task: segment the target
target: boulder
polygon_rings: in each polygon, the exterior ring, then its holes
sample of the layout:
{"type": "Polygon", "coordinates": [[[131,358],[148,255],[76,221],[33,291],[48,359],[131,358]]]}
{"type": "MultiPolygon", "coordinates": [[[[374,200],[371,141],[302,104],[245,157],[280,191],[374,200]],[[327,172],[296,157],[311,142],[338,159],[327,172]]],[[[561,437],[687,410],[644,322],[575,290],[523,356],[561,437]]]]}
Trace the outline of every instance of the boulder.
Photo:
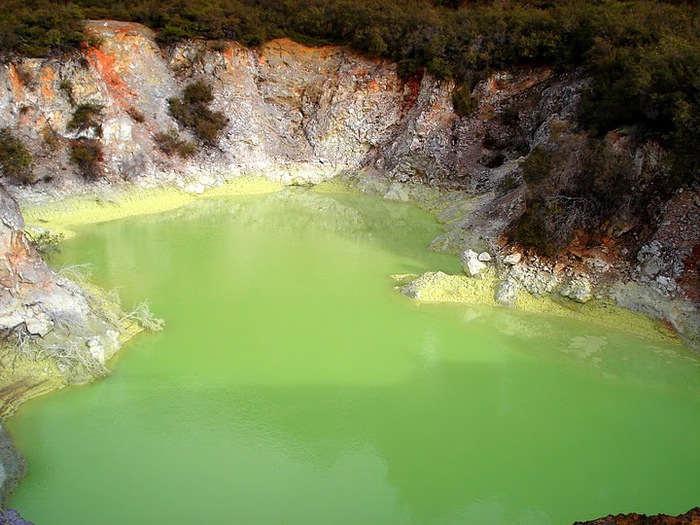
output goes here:
{"type": "Polygon", "coordinates": [[[500,282],[497,287],[494,296],[495,301],[500,304],[506,306],[513,306],[517,300],[517,296],[520,286],[514,279],[507,279],[500,282]]]}
{"type": "Polygon", "coordinates": [[[503,260],[504,264],[511,265],[515,265],[519,263],[522,257],[521,253],[515,252],[504,257],[503,260]]]}
{"type": "Polygon", "coordinates": [[[466,275],[472,277],[479,278],[482,271],[486,269],[486,264],[479,260],[479,254],[471,249],[468,249],[462,253],[461,260],[463,269],[466,275]]]}
{"type": "Polygon", "coordinates": [[[591,284],[589,280],[582,277],[573,279],[564,285],[559,294],[576,302],[584,304],[591,300],[593,296],[591,284]]]}

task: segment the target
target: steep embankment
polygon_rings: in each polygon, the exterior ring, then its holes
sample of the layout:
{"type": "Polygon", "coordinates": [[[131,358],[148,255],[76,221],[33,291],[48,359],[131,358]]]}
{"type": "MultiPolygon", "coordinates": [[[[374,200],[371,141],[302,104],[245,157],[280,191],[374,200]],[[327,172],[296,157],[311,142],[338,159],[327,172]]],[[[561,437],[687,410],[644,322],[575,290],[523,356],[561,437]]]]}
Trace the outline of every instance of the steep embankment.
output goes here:
{"type": "MultiPolygon", "coordinates": [[[[104,364],[121,346],[122,342],[141,330],[140,325],[128,317],[108,294],[85,282],[80,285],[51,271],[39,257],[23,232],[24,224],[18,206],[0,186],[0,379],[0,422],[26,400],[54,389],[70,384],[87,382],[106,373],[104,364]]],[[[21,459],[12,449],[11,442],[0,426],[0,504],[23,471],[21,459]]]]}
{"type": "Polygon", "coordinates": [[[412,199],[402,183],[420,183],[459,191],[461,197],[436,209],[447,230],[432,246],[458,254],[468,248],[491,251],[497,263],[513,249],[503,250],[504,233],[518,223],[519,236],[561,250],[555,258],[522,257],[521,262],[546,279],[547,286],[531,286],[519,273],[499,276],[532,293],[549,293],[581,280],[588,296],[611,297],[620,304],[669,322],[694,345],[700,330],[694,305],[700,291],[700,193],[687,190],[668,197],[659,190],[664,178],[663,152],[657,145],[614,132],[593,144],[575,123],[578,101],[588,82],[582,74],[559,75],[546,68],[495,74],[476,86],[470,97],[474,111],[466,117],[454,113],[451,85],[427,75],[401,79],[393,62],[362,57],[342,47],[310,48],[282,39],[251,49],[232,42],[189,41],[162,51],[147,28],[133,23],[94,21],[86,26],[94,45],[59,59],[27,59],[6,64],[0,70],[0,126],[11,128],[35,155],[34,175],[40,182],[29,188],[11,188],[22,203],[40,203],[61,196],[100,190],[105,185],[85,184],[70,157],[73,143],[90,139],[99,145],[93,164],[111,184],[130,181],[143,188],[172,183],[196,193],[239,174],[261,174],[285,184],[321,182],[340,173],[356,175],[362,188],[395,199],[412,199]],[[193,141],[197,140],[169,114],[168,99],[179,95],[185,85],[202,78],[213,87],[213,108],[228,119],[216,146],[201,147],[188,158],[161,151],[163,133],[193,141]],[[85,106],[92,108],[91,121],[76,126],[76,117],[85,106]],[[608,286],[611,282],[631,280],[635,283],[608,286]]]}

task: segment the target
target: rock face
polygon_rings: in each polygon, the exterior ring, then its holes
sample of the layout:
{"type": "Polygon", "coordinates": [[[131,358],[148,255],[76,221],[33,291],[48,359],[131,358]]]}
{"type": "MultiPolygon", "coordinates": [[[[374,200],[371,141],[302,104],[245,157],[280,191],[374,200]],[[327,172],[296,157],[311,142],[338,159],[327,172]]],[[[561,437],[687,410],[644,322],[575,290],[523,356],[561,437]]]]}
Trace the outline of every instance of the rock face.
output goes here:
{"type": "MultiPolygon", "coordinates": [[[[138,179],[142,183],[168,172],[179,177],[256,172],[290,182],[308,180],[316,182],[346,169],[368,169],[387,174],[392,181],[447,184],[484,193],[497,188],[504,179],[518,180],[520,151],[505,151],[503,164],[489,169],[491,150],[482,144],[486,133],[505,134],[505,128],[494,120],[493,113],[517,101],[530,100],[530,112],[521,119],[527,135],[534,135],[546,118],[571,114],[576,100],[576,90],[566,90],[580,79],[556,76],[549,69],[537,69],[521,75],[498,74],[479,86],[480,110],[467,119],[456,116],[451,101],[452,83],[439,81],[427,75],[402,80],[395,64],[388,61],[367,58],[340,47],[309,48],[285,39],[275,40],[252,50],[232,42],[214,44],[198,41],[179,44],[165,51],[158,48],[150,31],[139,24],[108,21],[89,21],[87,31],[99,39],[100,45],[61,59],[28,59],[0,66],[0,126],[15,129],[36,157],[35,176],[65,183],[78,179],[68,157],[68,141],[79,136],[68,125],[78,105],[88,104],[101,107],[102,165],[108,179],[138,179]],[[188,134],[168,113],[168,98],[178,96],[188,83],[202,78],[213,86],[214,101],[211,109],[223,112],[228,121],[216,148],[200,151],[188,160],[163,154],[156,145],[155,136],[175,129],[187,138],[188,134]]],[[[509,222],[509,213],[501,211],[487,222],[495,233],[509,222]]],[[[511,207],[511,199],[501,205],[511,207]]]]}
{"type": "Polygon", "coordinates": [[[24,474],[26,466],[23,459],[14,446],[11,438],[7,432],[3,429],[2,424],[0,424],[0,506],[6,497],[15,487],[19,478],[24,474]]]}
{"type": "Polygon", "coordinates": [[[0,419],[10,413],[25,399],[61,384],[85,382],[102,373],[104,360],[114,354],[121,346],[120,336],[135,329],[134,323],[119,320],[124,316],[118,307],[100,295],[96,289],[82,287],[50,270],[37,254],[23,232],[23,221],[16,202],[0,187],[0,317],[0,331],[7,347],[0,347],[0,362],[4,366],[0,380],[0,419]],[[98,345],[100,349],[99,355],[92,355],[98,345]]]}
{"type": "Polygon", "coordinates": [[[652,515],[649,516],[641,514],[626,514],[610,515],[606,517],[584,522],[575,522],[574,525],[700,525],[700,507],[696,507],[684,514],[676,516],[672,516],[664,514],[652,515]]]}

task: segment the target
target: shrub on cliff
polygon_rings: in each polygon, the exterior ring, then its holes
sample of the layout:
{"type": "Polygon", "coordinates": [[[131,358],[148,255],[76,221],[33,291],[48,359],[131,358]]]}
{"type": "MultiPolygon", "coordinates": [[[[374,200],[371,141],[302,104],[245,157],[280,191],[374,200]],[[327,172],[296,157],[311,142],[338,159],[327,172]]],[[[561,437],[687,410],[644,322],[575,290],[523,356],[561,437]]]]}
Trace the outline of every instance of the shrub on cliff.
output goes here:
{"type": "Polygon", "coordinates": [[[465,117],[470,115],[478,108],[478,99],[472,95],[472,90],[470,82],[464,82],[455,86],[455,87],[452,93],[452,101],[454,110],[457,115],[461,117],[465,117]]]}
{"type": "Polygon", "coordinates": [[[49,54],[64,51],[78,47],[85,39],[83,31],[83,14],[77,5],[73,2],[58,2],[51,0],[2,0],[2,16],[0,16],[0,51],[5,53],[12,52],[34,57],[45,56],[49,54]]]}
{"type": "Polygon", "coordinates": [[[196,147],[194,143],[180,138],[176,131],[172,130],[167,133],[157,133],[154,138],[155,142],[159,149],[167,155],[171,155],[175,154],[181,157],[190,157],[195,153],[196,147]]]}
{"type": "Polygon", "coordinates": [[[201,79],[186,86],[181,97],[168,98],[169,112],[179,123],[190,129],[199,140],[208,145],[214,145],[217,140],[227,121],[223,113],[212,111],[208,106],[214,99],[211,86],[201,79]]]}
{"type": "Polygon", "coordinates": [[[17,138],[7,127],[0,130],[0,169],[5,177],[10,177],[24,184],[28,184],[34,182],[34,177],[32,171],[33,157],[19,138],[17,138]]]}
{"type": "Polygon", "coordinates": [[[88,181],[94,181],[102,176],[102,170],[101,163],[103,159],[102,146],[98,140],[94,139],[87,139],[75,139],[70,142],[70,160],[76,167],[79,173],[88,181]]]}
{"type": "Polygon", "coordinates": [[[645,185],[644,181],[636,179],[632,160],[624,150],[616,150],[611,142],[600,139],[591,139],[582,134],[559,136],[552,134],[548,144],[534,148],[522,165],[523,179],[527,182],[526,211],[510,225],[510,239],[522,245],[533,247],[546,255],[553,255],[567,246],[577,233],[585,234],[589,240],[599,241],[605,233],[606,227],[616,216],[634,217],[641,222],[646,220],[647,198],[654,198],[641,194],[631,196],[628,188],[645,185]]]}
{"type": "Polygon", "coordinates": [[[102,137],[101,113],[104,107],[94,104],[80,104],[75,110],[71,118],[66,127],[67,131],[77,132],[79,134],[91,134],[97,137],[102,137]]]}

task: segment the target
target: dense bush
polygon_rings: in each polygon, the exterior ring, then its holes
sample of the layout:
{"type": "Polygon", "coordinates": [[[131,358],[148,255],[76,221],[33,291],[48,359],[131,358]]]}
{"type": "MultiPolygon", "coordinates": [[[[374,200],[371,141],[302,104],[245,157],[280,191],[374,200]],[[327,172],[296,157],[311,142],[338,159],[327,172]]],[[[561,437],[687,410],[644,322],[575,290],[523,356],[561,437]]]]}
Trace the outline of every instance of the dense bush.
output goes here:
{"type": "Polygon", "coordinates": [[[169,110],[170,114],[180,123],[190,129],[199,140],[208,145],[215,144],[227,121],[223,113],[210,110],[208,104],[214,100],[211,86],[201,79],[186,86],[181,97],[168,98],[169,110]]]}
{"type": "Polygon", "coordinates": [[[0,16],[0,51],[5,53],[14,52],[30,56],[41,56],[74,48],[84,41],[83,24],[83,13],[75,3],[69,2],[59,2],[51,0],[2,0],[2,16],[0,16]]]}
{"type": "Polygon", "coordinates": [[[196,145],[189,141],[180,138],[176,131],[172,130],[167,133],[159,133],[154,136],[156,144],[160,150],[168,155],[172,155],[175,154],[185,158],[193,155],[196,150],[196,145]]]}
{"type": "Polygon", "coordinates": [[[5,177],[10,177],[20,182],[25,184],[34,182],[34,177],[32,171],[33,157],[19,138],[17,138],[7,127],[0,130],[0,170],[5,177]]]}
{"type": "MultiPolygon", "coordinates": [[[[660,177],[653,184],[653,198],[664,199],[681,186],[700,183],[700,3],[688,0],[322,0],[145,0],[5,0],[0,25],[0,52],[36,55],[56,54],[84,43],[81,20],[107,18],[136,21],[155,29],[159,42],[167,46],[186,38],[199,37],[215,42],[229,38],[253,46],[283,35],[307,44],[346,44],[361,52],[394,60],[401,75],[417,75],[426,70],[441,79],[455,79],[453,102],[456,113],[468,116],[476,106],[471,89],[488,71],[546,64],[561,72],[583,66],[592,80],[582,95],[579,122],[595,141],[616,128],[641,139],[653,138],[667,148],[671,177],[660,177]]],[[[555,195],[540,192],[550,185],[548,176],[563,176],[562,158],[547,158],[544,152],[534,151],[524,166],[524,177],[530,188],[527,213],[513,230],[533,245],[549,245],[551,250],[566,240],[571,224],[599,223],[606,214],[601,209],[631,196],[625,167],[607,153],[600,162],[592,155],[586,170],[577,172],[565,189],[555,195]],[[552,228],[562,226],[559,239],[551,240],[552,228]]],[[[181,96],[170,100],[170,114],[205,143],[214,145],[225,122],[223,114],[210,111],[211,89],[201,82],[187,87],[181,96]]],[[[516,127],[519,117],[516,110],[505,110],[500,117],[506,126],[516,127]]],[[[162,137],[159,147],[179,149],[177,139],[162,137]]],[[[488,144],[489,149],[523,149],[518,144],[488,144]]]]}
{"type": "Polygon", "coordinates": [[[102,133],[101,114],[103,107],[99,105],[91,104],[80,104],[75,110],[71,118],[66,127],[67,130],[76,132],[80,134],[91,133],[97,137],[101,137],[102,133]]]}
{"type": "Polygon", "coordinates": [[[455,87],[452,93],[452,101],[454,110],[457,115],[463,117],[471,115],[476,109],[478,105],[477,99],[472,95],[472,91],[470,83],[464,82],[455,86],[455,87]]]}
{"type": "Polygon", "coordinates": [[[655,188],[631,193],[630,187],[650,185],[650,181],[635,180],[632,160],[624,150],[616,150],[609,141],[593,138],[587,139],[579,135],[560,137],[553,136],[546,146],[538,146],[532,150],[522,166],[523,179],[527,182],[526,211],[512,223],[510,229],[510,239],[520,244],[536,248],[540,252],[551,256],[570,243],[577,232],[585,232],[591,240],[598,241],[604,233],[603,225],[620,214],[630,215],[642,221],[648,212],[647,200],[655,198],[655,188]]]}
{"type": "Polygon", "coordinates": [[[522,166],[523,179],[530,185],[535,185],[548,179],[552,169],[552,153],[540,145],[533,149],[525,160],[522,166]]]}
{"type": "Polygon", "coordinates": [[[101,163],[103,159],[102,145],[97,139],[75,139],[70,142],[70,160],[76,167],[78,171],[86,180],[91,181],[99,179],[103,175],[101,163]]]}

